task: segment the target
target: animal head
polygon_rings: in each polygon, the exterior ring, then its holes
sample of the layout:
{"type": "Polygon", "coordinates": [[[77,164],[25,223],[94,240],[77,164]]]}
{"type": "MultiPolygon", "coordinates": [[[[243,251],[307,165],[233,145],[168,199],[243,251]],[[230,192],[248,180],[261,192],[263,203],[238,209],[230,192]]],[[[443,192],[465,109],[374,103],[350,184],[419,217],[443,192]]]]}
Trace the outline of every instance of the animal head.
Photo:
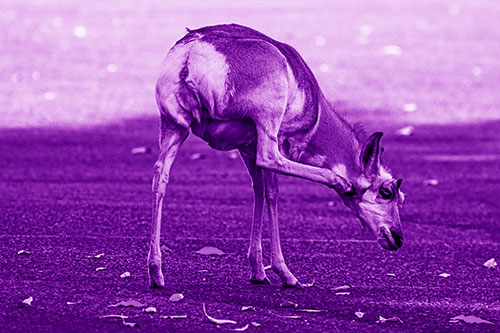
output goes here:
{"type": "Polygon", "coordinates": [[[400,178],[395,179],[389,173],[381,164],[381,154],[383,150],[380,146],[380,140],[383,134],[378,132],[371,135],[362,148],[359,159],[362,173],[357,177],[351,177],[338,192],[344,203],[358,218],[361,222],[363,226],[368,228],[377,239],[378,243],[385,249],[392,250],[396,250],[402,246],[403,236],[400,218],[400,211],[405,200],[405,196],[400,190],[402,179],[400,178]]]}

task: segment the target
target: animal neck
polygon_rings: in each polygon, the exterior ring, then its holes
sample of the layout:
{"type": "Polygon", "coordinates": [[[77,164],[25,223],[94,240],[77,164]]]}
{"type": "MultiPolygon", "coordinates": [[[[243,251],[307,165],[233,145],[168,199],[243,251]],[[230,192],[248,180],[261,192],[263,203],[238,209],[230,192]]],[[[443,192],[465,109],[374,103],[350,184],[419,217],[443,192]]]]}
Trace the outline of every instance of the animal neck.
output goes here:
{"type": "Polygon", "coordinates": [[[319,104],[320,112],[320,116],[318,125],[307,146],[301,158],[303,163],[332,170],[347,180],[351,180],[352,176],[361,173],[361,168],[359,158],[361,150],[361,145],[352,126],[345,121],[341,116],[336,113],[325,97],[321,96],[319,104]]]}

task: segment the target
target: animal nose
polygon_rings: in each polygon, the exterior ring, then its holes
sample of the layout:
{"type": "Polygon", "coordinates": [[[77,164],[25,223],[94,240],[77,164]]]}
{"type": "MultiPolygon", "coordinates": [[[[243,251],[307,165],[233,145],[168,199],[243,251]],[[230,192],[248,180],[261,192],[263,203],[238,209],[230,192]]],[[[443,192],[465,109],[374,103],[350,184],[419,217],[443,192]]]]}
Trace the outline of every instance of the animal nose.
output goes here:
{"type": "Polygon", "coordinates": [[[401,230],[398,230],[390,229],[391,235],[394,240],[396,246],[399,248],[401,247],[403,242],[403,238],[401,230]]]}

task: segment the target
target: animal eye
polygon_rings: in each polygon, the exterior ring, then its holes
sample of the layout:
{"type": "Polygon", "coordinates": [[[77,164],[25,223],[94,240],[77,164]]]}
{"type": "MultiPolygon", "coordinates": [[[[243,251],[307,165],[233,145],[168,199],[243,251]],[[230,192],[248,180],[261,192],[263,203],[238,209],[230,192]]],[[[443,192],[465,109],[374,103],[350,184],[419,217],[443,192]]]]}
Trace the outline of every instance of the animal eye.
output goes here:
{"type": "Polygon", "coordinates": [[[387,200],[392,198],[392,192],[388,189],[381,187],[379,190],[379,194],[382,198],[387,200]]]}

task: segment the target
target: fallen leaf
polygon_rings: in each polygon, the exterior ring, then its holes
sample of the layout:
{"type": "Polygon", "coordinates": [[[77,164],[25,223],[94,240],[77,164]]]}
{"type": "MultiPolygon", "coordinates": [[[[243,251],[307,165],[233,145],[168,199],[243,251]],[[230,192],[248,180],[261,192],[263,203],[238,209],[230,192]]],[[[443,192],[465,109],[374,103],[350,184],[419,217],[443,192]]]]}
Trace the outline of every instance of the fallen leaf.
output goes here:
{"type": "Polygon", "coordinates": [[[398,322],[403,323],[403,322],[400,318],[396,317],[385,318],[381,316],[379,316],[379,320],[376,323],[394,322],[398,322]]]}
{"type": "Polygon", "coordinates": [[[359,319],[363,318],[366,313],[359,311],[354,313],[356,314],[355,315],[359,318],[361,318],[359,319]]]}
{"type": "Polygon", "coordinates": [[[492,259],[487,260],[483,265],[488,268],[492,269],[496,267],[497,265],[497,264],[494,258],[490,258],[492,259]]]}
{"type": "Polygon", "coordinates": [[[441,277],[447,278],[451,275],[447,273],[446,273],[442,273],[438,275],[441,277]]]}
{"type": "Polygon", "coordinates": [[[128,272],[125,272],[119,276],[122,278],[126,278],[131,276],[131,273],[127,271],[128,272]]]}
{"type": "Polygon", "coordinates": [[[242,306],[241,309],[241,311],[254,311],[256,310],[255,306],[242,306]]]}
{"type": "Polygon", "coordinates": [[[427,179],[423,181],[423,185],[430,186],[435,186],[439,184],[439,181],[436,179],[427,179]]]}
{"type": "Polygon", "coordinates": [[[125,319],[122,318],[122,320],[123,324],[127,327],[140,327],[139,324],[130,322],[126,322],[125,319]]]}
{"type": "Polygon", "coordinates": [[[134,154],[147,154],[151,153],[151,149],[150,147],[146,147],[142,146],[144,147],[136,147],[131,149],[131,153],[134,154]]]}
{"type": "Polygon", "coordinates": [[[386,274],[387,276],[396,277],[396,274],[392,273],[388,273],[386,274]]]}
{"type": "Polygon", "coordinates": [[[32,306],[33,297],[29,296],[31,297],[27,297],[29,298],[23,300],[22,303],[23,304],[25,305],[32,306]]]}
{"type": "Polygon", "coordinates": [[[314,277],[313,280],[309,283],[305,283],[301,285],[306,288],[311,287],[314,285],[315,281],[314,277]]]}
{"type": "Polygon", "coordinates": [[[107,270],[106,269],[106,267],[98,267],[94,270],[99,271],[107,270]]]}
{"type": "Polygon", "coordinates": [[[202,255],[224,255],[224,252],[219,249],[215,247],[210,246],[206,246],[195,252],[202,255]]]}
{"type": "Polygon", "coordinates": [[[160,318],[165,319],[185,319],[189,316],[186,314],[182,315],[166,315],[160,316],[160,318]]]}
{"type": "Polygon", "coordinates": [[[96,255],[95,254],[94,258],[100,258],[104,256],[106,254],[102,253],[100,253],[96,255]]]}
{"type": "Polygon", "coordinates": [[[249,324],[246,324],[245,326],[238,328],[231,329],[231,330],[236,331],[244,331],[248,329],[249,328],[249,324]]]}
{"type": "Polygon", "coordinates": [[[193,161],[195,160],[204,159],[205,157],[205,155],[200,153],[195,153],[191,155],[190,155],[189,159],[193,161]]]}
{"type": "Polygon", "coordinates": [[[466,323],[472,324],[476,323],[479,324],[483,323],[488,324],[493,324],[493,322],[488,321],[478,317],[471,315],[460,315],[450,319],[450,322],[454,322],[455,323],[459,321],[460,320],[466,323]]]}
{"type": "Polygon", "coordinates": [[[342,295],[350,295],[350,292],[337,292],[334,294],[339,295],[341,296],[342,295]]]}
{"type": "Polygon", "coordinates": [[[150,313],[156,313],[157,311],[156,307],[155,307],[149,306],[151,307],[148,307],[142,310],[145,312],[150,313]]]}
{"type": "Polygon", "coordinates": [[[404,136],[410,136],[414,133],[415,127],[411,125],[409,125],[407,126],[402,128],[397,131],[396,132],[397,135],[404,136]]]}
{"type": "Polygon", "coordinates": [[[222,319],[217,319],[212,317],[207,314],[206,309],[205,303],[203,303],[203,311],[205,315],[209,320],[210,321],[216,324],[237,324],[237,322],[232,320],[222,319]]]}
{"type": "Polygon", "coordinates": [[[351,288],[351,286],[349,285],[343,285],[341,286],[332,288],[334,289],[332,290],[338,291],[343,290],[347,290],[351,288]]]}
{"type": "Polygon", "coordinates": [[[99,317],[102,318],[115,318],[126,319],[129,317],[125,315],[112,314],[108,314],[110,315],[104,315],[99,317]]]}
{"type": "Polygon", "coordinates": [[[251,325],[255,327],[257,327],[261,326],[261,324],[257,322],[251,322],[251,325]]]}
{"type": "Polygon", "coordinates": [[[139,302],[140,301],[132,300],[128,300],[126,301],[121,301],[117,303],[112,305],[108,305],[108,307],[133,307],[138,308],[143,307],[146,305],[139,302]]]}
{"type": "Polygon", "coordinates": [[[290,319],[302,319],[302,317],[298,315],[281,315],[274,313],[272,313],[273,315],[281,318],[290,319]]]}
{"type": "Polygon", "coordinates": [[[298,304],[287,300],[283,300],[283,301],[284,302],[280,303],[280,307],[285,308],[297,308],[298,304]]]}
{"type": "Polygon", "coordinates": [[[327,310],[321,309],[296,309],[296,312],[301,312],[312,313],[316,313],[327,312],[327,310]]]}
{"type": "Polygon", "coordinates": [[[172,250],[165,245],[162,245],[160,248],[161,251],[166,252],[171,252],[172,250]]]}
{"type": "Polygon", "coordinates": [[[17,255],[31,255],[31,253],[27,251],[23,250],[19,250],[17,253],[19,254],[17,255]]]}
{"type": "Polygon", "coordinates": [[[175,293],[171,295],[169,299],[170,302],[177,302],[183,299],[184,298],[183,294],[179,293],[175,293]]]}

